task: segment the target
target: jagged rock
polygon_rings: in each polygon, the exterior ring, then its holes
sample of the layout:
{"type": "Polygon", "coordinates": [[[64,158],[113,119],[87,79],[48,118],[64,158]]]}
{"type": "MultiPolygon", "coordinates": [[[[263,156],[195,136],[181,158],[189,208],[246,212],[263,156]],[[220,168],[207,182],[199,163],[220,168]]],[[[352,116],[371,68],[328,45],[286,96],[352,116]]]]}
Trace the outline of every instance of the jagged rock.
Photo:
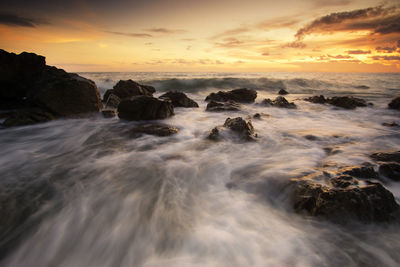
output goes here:
{"type": "Polygon", "coordinates": [[[370,178],[375,179],[379,179],[379,176],[377,172],[375,172],[374,168],[371,166],[362,166],[360,167],[349,167],[341,169],[340,172],[345,175],[348,175],[359,178],[363,178],[367,179],[370,178]]]}
{"type": "Polygon", "coordinates": [[[53,115],[49,113],[38,108],[30,108],[28,109],[24,109],[16,111],[10,114],[7,118],[3,123],[3,125],[8,127],[15,126],[29,125],[38,123],[42,123],[50,121],[55,119],[53,115]]]}
{"type": "Polygon", "coordinates": [[[229,91],[220,91],[217,93],[212,93],[207,96],[205,100],[205,101],[209,101],[224,102],[231,100],[240,103],[253,103],[257,96],[257,92],[255,90],[243,88],[241,89],[237,89],[229,91]]]}
{"type": "Polygon", "coordinates": [[[395,218],[395,213],[399,211],[399,206],[394,199],[393,194],[378,183],[370,183],[367,185],[354,185],[344,188],[333,188],[319,184],[309,180],[292,180],[290,185],[294,186],[293,199],[294,209],[298,212],[306,212],[313,216],[320,216],[336,222],[345,222],[351,219],[356,219],[367,222],[374,222],[389,221],[395,218]]]}
{"type": "Polygon", "coordinates": [[[103,96],[103,100],[101,100],[105,103],[107,102],[108,98],[112,93],[113,95],[114,89],[107,89],[104,94],[103,96]]]}
{"type": "Polygon", "coordinates": [[[121,101],[121,99],[117,96],[111,93],[108,97],[106,102],[105,107],[107,109],[116,109],[121,101]]]}
{"type": "Polygon", "coordinates": [[[178,133],[178,129],[175,127],[167,125],[161,124],[142,124],[144,125],[139,125],[130,130],[130,134],[134,137],[136,138],[142,136],[143,134],[154,135],[163,137],[172,135],[178,133]]]}
{"type": "Polygon", "coordinates": [[[388,162],[395,162],[400,163],[400,151],[395,151],[397,152],[378,152],[371,155],[369,156],[372,158],[377,161],[388,162]]]}
{"type": "Polygon", "coordinates": [[[235,133],[240,139],[248,141],[254,141],[257,136],[255,133],[254,128],[251,123],[251,121],[247,122],[240,117],[237,117],[237,118],[230,119],[232,118],[227,118],[223,126],[221,127],[216,127],[212,129],[208,137],[210,139],[216,141],[223,139],[222,135],[224,131],[224,130],[229,129],[230,131],[235,133]]]}
{"type": "Polygon", "coordinates": [[[112,118],[116,116],[117,116],[117,111],[114,109],[104,109],[106,110],[102,110],[102,115],[103,113],[104,118],[112,118]]]}
{"type": "Polygon", "coordinates": [[[279,96],[274,100],[268,99],[264,99],[261,103],[262,105],[275,107],[284,108],[292,108],[292,109],[296,108],[296,105],[292,102],[288,102],[284,97],[280,96],[279,96]]]}
{"type": "Polygon", "coordinates": [[[354,109],[357,107],[363,107],[367,106],[367,104],[365,100],[359,98],[343,96],[344,97],[336,97],[328,98],[326,102],[332,105],[346,109],[354,109]]]}
{"type": "Polygon", "coordinates": [[[395,98],[388,104],[388,107],[391,109],[395,109],[400,110],[400,96],[395,98]]]}
{"type": "Polygon", "coordinates": [[[379,166],[379,173],[388,178],[394,181],[400,181],[400,164],[396,163],[386,163],[379,166]]]}
{"type": "Polygon", "coordinates": [[[186,96],[187,95],[182,92],[174,91],[170,91],[160,96],[159,98],[169,100],[171,101],[174,107],[188,107],[186,108],[193,107],[199,107],[199,105],[194,101],[186,96]]]}
{"type": "Polygon", "coordinates": [[[318,96],[314,96],[307,98],[304,99],[304,100],[312,103],[321,104],[325,104],[326,102],[326,100],[324,96],[322,95],[318,96]]]}
{"type": "Polygon", "coordinates": [[[382,126],[391,127],[399,127],[399,124],[398,124],[394,122],[386,122],[382,123],[382,126]]]}
{"type": "Polygon", "coordinates": [[[284,89],[280,89],[278,93],[280,95],[285,95],[290,94],[284,89]]]}
{"type": "Polygon", "coordinates": [[[206,111],[214,112],[225,111],[239,111],[241,107],[242,106],[234,101],[232,101],[222,102],[224,103],[212,101],[207,104],[206,111]]]}
{"type": "Polygon", "coordinates": [[[155,91],[155,88],[151,86],[146,85],[142,85],[130,79],[128,80],[120,80],[113,88],[106,91],[103,98],[105,100],[107,100],[110,94],[113,94],[117,96],[121,99],[123,99],[135,96],[144,95],[148,96],[152,96],[155,91]]]}
{"type": "Polygon", "coordinates": [[[164,119],[174,115],[174,108],[171,102],[162,100],[149,96],[137,96],[129,99],[123,99],[118,107],[118,114],[119,118],[127,120],[151,120],[164,119]]]}
{"type": "Polygon", "coordinates": [[[330,179],[330,183],[335,187],[345,188],[354,185],[359,185],[358,180],[353,177],[349,175],[341,175],[330,179]]]}

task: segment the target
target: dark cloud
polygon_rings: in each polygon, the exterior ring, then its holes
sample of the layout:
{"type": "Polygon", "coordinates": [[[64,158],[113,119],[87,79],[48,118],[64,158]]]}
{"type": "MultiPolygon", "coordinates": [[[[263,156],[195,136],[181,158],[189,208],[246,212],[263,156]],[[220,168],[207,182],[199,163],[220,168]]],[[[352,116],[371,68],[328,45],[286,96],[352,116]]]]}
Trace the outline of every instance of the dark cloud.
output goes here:
{"type": "Polygon", "coordinates": [[[334,56],[332,55],[328,55],[329,58],[340,59],[351,59],[352,57],[348,55],[338,55],[334,56]]]}
{"type": "Polygon", "coordinates": [[[261,54],[263,55],[261,56],[267,56],[271,55],[267,52],[265,52],[261,54]]]}
{"type": "Polygon", "coordinates": [[[395,52],[397,48],[395,46],[391,47],[384,47],[378,46],[377,48],[376,46],[376,51],[380,52],[391,53],[395,52]]]}
{"type": "Polygon", "coordinates": [[[372,32],[372,33],[387,34],[395,32],[400,32],[400,9],[393,7],[388,7],[379,6],[344,12],[331,13],[331,14],[321,17],[313,21],[304,27],[298,30],[295,36],[299,41],[307,35],[313,33],[327,33],[335,31],[367,30],[372,32]]]}
{"type": "Polygon", "coordinates": [[[400,48],[400,40],[398,40],[397,43],[397,47],[400,48]]]}
{"type": "Polygon", "coordinates": [[[181,29],[175,29],[159,28],[151,28],[149,29],[145,29],[146,32],[156,33],[169,34],[180,34],[185,33],[188,31],[181,29]]]}
{"type": "Polygon", "coordinates": [[[282,48],[299,48],[301,49],[306,47],[306,44],[302,43],[304,42],[297,41],[293,41],[295,42],[291,42],[283,45],[282,48]]]}
{"type": "Polygon", "coordinates": [[[369,50],[348,50],[350,51],[346,51],[346,53],[351,54],[371,54],[371,51],[369,50]]]}
{"type": "Polygon", "coordinates": [[[106,31],[106,33],[110,33],[111,34],[124,36],[136,38],[151,38],[154,37],[150,34],[144,33],[130,33],[118,32],[110,31],[106,31]]]}
{"type": "Polygon", "coordinates": [[[35,27],[41,25],[50,24],[48,21],[41,19],[32,18],[24,17],[9,13],[0,13],[0,24],[8,25],[9,26],[30,27],[35,27]]]}
{"type": "Polygon", "coordinates": [[[393,61],[400,61],[400,56],[372,56],[371,58],[374,60],[378,60],[393,61]]]}

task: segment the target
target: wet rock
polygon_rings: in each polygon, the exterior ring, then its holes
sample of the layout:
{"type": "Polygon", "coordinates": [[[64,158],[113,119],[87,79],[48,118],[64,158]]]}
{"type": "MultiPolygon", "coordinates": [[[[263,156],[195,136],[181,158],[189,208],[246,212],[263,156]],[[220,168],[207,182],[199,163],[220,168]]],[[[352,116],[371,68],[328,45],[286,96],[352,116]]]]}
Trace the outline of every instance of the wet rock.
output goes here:
{"type": "Polygon", "coordinates": [[[382,123],[382,126],[391,127],[399,127],[399,124],[398,124],[394,122],[386,122],[382,123]]]}
{"type": "Polygon", "coordinates": [[[255,113],[253,116],[254,119],[261,119],[261,114],[259,113],[255,113]]]}
{"type": "Polygon", "coordinates": [[[366,107],[367,105],[366,101],[362,99],[353,97],[342,96],[344,97],[334,97],[327,99],[327,103],[331,104],[332,105],[346,109],[354,109],[357,107],[366,107]]]}
{"type": "Polygon", "coordinates": [[[307,98],[304,99],[304,100],[312,103],[321,104],[325,104],[326,102],[326,100],[324,96],[322,95],[318,96],[314,96],[307,98]]]}
{"type": "Polygon", "coordinates": [[[375,179],[379,179],[379,176],[377,172],[375,172],[374,168],[371,166],[361,166],[359,167],[348,167],[340,170],[341,173],[345,175],[348,175],[359,178],[366,178],[366,179],[370,178],[375,179]]]}
{"type": "Polygon", "coordinates": [[[296,107],[296,105],[292,102],[288,102],[284,97],[280,96],[279,96],[274,100],[268,99],[264,99],[261,103],[262,105],[275,107],[282,108],[286,108],[295,109],[296,107]]]}
{"type": "Polygon", "coordinates": [[[280,89],[278,93],[280,95],[285,95],[290,94],[284,89],[280,89]]]}
{"type": "Polygon", "coordinates": [[[316,141],[320,139],[316,136],[312,135],[307,135],[305,136],[304,137],[304,138],[310,141],[316,141]]]}
{"type": "Polygon", "coordinates": [[[50,121],[55,119],[53,115],[48,112],[42,110],[38,108],[30,108],[28,109],[23,109],[9,114],[8,118],[3,122],[3,125],[8,127],[17,126],[29,125],[38,123],[42,123],[50,121]]]}
{"type": "Polygon", "coordinates": [[[107,89],[104,94],[103,96],[103,100],[101,100],[105,103],[107,102],[108,98],[112,93],[113,95],[114,89],[107,89]]]}
{"type": "Polygon", "coordinates": [[[294,185],[293,201],[294,209],[298,212],[306,212],[313,216],[319,216],[337,222],[345,222],[351,219],[355,219],[367,222],[375,222],[390,221],[395,218],[395,213],[399,211],[399,206],[394,199],[393,194],[378,183],[371,183],[367,185],[355,185],[344,188],[333,188],[319,184],[309,180],[292,180],[292,185],[294,185]]]}
{"type": "Polygon", "coordinates": [[[394,181],[400,181],[400,164],[396,163],[386,163],[379,166],[379,173],[388,178],[394,181]]]}
{"type": "Polygon", "coordinates": [[[105,108],[108,109],[116,109],[118,106],[121,100],[119,97],[111,93],[108,97],[106,101],[105,108]]]}
{"type": "Polygon", "coordinates": [[[218,127],[216,127],[212,129],[208,137],[208,139],[215,141],[218,141],[220,138],[219,130],[218,127]]]}
{"type": "Polygon", "coordinates": [[[144,125],[139,125],[130,130],[130,134],[134,137],[136,138],[142,136],[143,134],[154,135],[162,137],[169,136],[178,133],[179,130],[175,127],[163,124],[142,124],[144,125]]]}
{"type": "Polygon", "coordinates": [[[395,98],[388,104],[388,107],[391,109],[395,109],[400,110],[400,96],[395,98]]]}
{"type": "Polygon", "coordinates": [[[118,107],[118,114],[119,118],[127,120],[151,120],[164,119],[174,115],[174,108],[171,102],[162,100],[149,96],[137,96],[129,99],[123,99],[118,107]]]}
{"type": "Polygon", "coordinates": [[[142,85],[130,79],[128,80],[120,80],[111,90],[107,90],[105,94],[104,95],[103,99],[107,101],[108,97],[111,93],[117,96],[121,99],[130,98],[130,97],[143,95],[148,96],[152,96],[155,91],[155,88],[151,86],[146,85],[142,85]]]}
{"type": "Polygon", "coordinates": [[[359,185],[358,180],[353,177],[349,175],[341,175],[330,179],[330,183],[335,187],[345,188],[354,185],[359,185]]]}
{"type": "Polygon", "coordinates": [[[254,141],[257,136],[255,133],[254,128],[249,120],[248,122],[247,122],[240,117],[237,117],[237,118],[230,119],[232,118],[227,118],[223,126],[224,127],[216,127],[212,129],[208,137],[208,139],[216,141],[223,139],[222,134],[223,133],[225,129],[230,129],[229,130],[237,135],[240,139],[248,141],[254,141]]]}
{"type": "Polygon", "coordinates": [[[112,118],[116,116],[117,116],[117,111],[114,109],[104,109],[106,110],[102,110],[103,117],[106,118],[112,118]]]}
{"type": "Polygon", "coordinates": [[[223,102],[224,103],[219,102],[211,101],[207,104],[206,111],[214,112],[227,111],[239,111],[241,107],[241,105],[235,102],[230,100],[231,101],[223,102]]]}
{"type": "Polygon", "coordinates": [[[373,159],[377,161],[388,162],[395,162],[400,163],[400,151],[395,151],[397,152],[378,152],[371,155],[369,156],[373,159]]]}
{"type": "Polygon", "coordinates": [[[243,88],[241,89],[237,89],[229,91],[220,91],[217,93],[212,93],[207,96],[205,100],[205,101],[209,101],[224,102],[231,100],[240,103],[253,103],[257,96],[257,92],[255,90],[243,88]]]}
{"type": "Polygon", "coordinates": [[[184,107],[188,108],[193,107],[199,107],[199,105],[193,100],[188,97],[187,96],[187,95],[182,92],[174,91],[170,91],[160,96],[159,98],[171,101],[174,107],[184,107]]]}

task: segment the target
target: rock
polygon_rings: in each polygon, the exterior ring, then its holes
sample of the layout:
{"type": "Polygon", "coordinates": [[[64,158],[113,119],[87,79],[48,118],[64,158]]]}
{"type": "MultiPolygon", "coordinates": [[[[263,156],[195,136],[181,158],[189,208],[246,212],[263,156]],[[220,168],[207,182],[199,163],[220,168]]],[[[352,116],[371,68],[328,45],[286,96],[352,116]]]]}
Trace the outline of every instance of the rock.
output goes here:
{"type": "Polygon", "coordinates": [[[400,151],[395,151],[397,152],[378,152],[371,155],[369,156],[373,159],[377,161],[388,162],[395,162],[400,163],[400,151]]]}
{"type": "Polygon", "coordinates": [[[104,96],[104,99],[108,99],[105,97],[108,97],[111,93],[116,95],[117,96],[121,99],[123,99],[135,96],[144,95],[148,96],[152,96],[155,91],[154,87],[145,85],[142,85],[136,82],[129,79],[130,80],[121,80],[114,86],[112,90],[107,90],[104,96]]]}
{"type": "Polygon", "coordinates": [[[102,110],[102,115],[103,113],[104,118],[112,118],[116,116],[117,116],[117,111],[114,109],[104,109],[106,110],[102,110]]]}
{"type": "Polygon", "coordinates": [[[108,97],[106,102],[105,107],[107,109],[116,109],[118,106],[121,100],[119,97],[111,93],[108,97]]]}
{"type": "Polygon", "coordinates": [[[107,89],[104,94],[103,96],[103,100],[101,100],[105,103],[107,102],[108,98],[112,93],[113,95],[114,89],[107,89]]]}
{"type": "Polygon", "coordinates": [[[261,103],[262,105],[275,107],[284,108],[288,108],[295,109],[296,107],[296,105],[292,102],[288,102],[284,97],[280,96],[279,96],[274,100],[273,101],[270,99],[264,99],[261,103]]]}
{"type": "Polygon", "coordinates": [[[362,166],[360,167],[348,167],[340,170],[341,174],[348,175],[359,178],[366,178],[379,179],[379,176],[377,172],[375,172],[374,168],[371,166],[362,166]]]}
{"type": "Polygon", "coordinates": [[[324,96],[322,95],[318,96],[314,96],[307,98],[304,99],[304,100],[312,103],[321,104],[325,104],[326,102],[326,100],[324,96]]]}
{"type": "Polygon", "coordinates": [[[346,109],[354,109],[357,107],[366,107],[367,105],[366,101],[362,99],[353,97],[342,96],[344,97],[336,97],[328,98],[326,102],[332,105],[346,109]]]}
{"type": "Polygon", "coordinates": [[[394,181],[400,181],[400,164],[396,163],[386,163],[379,166],[379,173],[388,178],[394,181]]]}
{"type": "Polygon", "coordinates": [[[160,96],[159,98],[168,100],[169,99],[172,103],[174,107],[187,107],[185,108],[194,107],[199,107],[199,105],[194,101],[186,96],[187,95],[182,92],[174,91],[170,91],[160,96]]]}
{"type": "Polygon", "coordinates": [[[330,179],[330,183],[335,187],[345,188],[354,185],[359,185],[358,180],[353,177],[349,175],[341,175],[330,179]]]}
{"type": "Polygon", "coordinates": [[[261,119],[261,114],[259,113],[255,113],[253,116],[254,119],[261,119]]]}
{"type": "Polygon", "coordinates": [[[251,123],[252,122],[247,122],[240,117],[237,117],[237,118],[230,119],[232,118],[227,118],[223,126],[224,127],[216,127],[212,129],[208,137],[208,139],[212,140],[217,141],[223,138],[222,135],[224,129],[228,129],[232,132],[233,132],[241,139],[247,141],[254,141],[257,136],[255,133],[254,128],[251,123]]]}
{"type": "Polygon", "coordinates": [[[214,112],[225,111],[239,111],[241,107],[241,105],[235,102],[230,100],[231,101],[224,102],[224,103],[212,101],[207,104],[206,111],[214,112]]]}
{"type": "Polygon", "coordinates": [[[127,120],[151,120],[164,119],[174,115],[174,108],[171,102],[162,100],[149,96],[137,96],[129,99],[123,99],[118,107],[118,114],[119,118],[127,120]]]}
{"type": "Polygon", "coordinates": [[[399,206],[394,199],[393,194],[378,183],[371,183],[367,185],[354,185],[350,187],[342,188],[333,188],[319,184],[309,180],[292,180],[292,185],[294,185],[293,201],[294,209],[298,212],[304,211],[313,216],[319,216],[335,222],[345,222],[352,218],[367,222],[375,222],[390,221],[395,218],[395,213],[399,211],[399,206]]]}
{"type": "Polygon", "coordinates": [[[386,122],[382,123],[382,126],[391,127],[399,127],[399,124],[398,124],[394,122],[386,122]]]}
{"type": "Polygon", "coordinates": [[[400,110],[400,96],[395,98],[388,104],[388,107],[391,109],[395,109],[400,110]]]}
{"type": "Polygon", "coordinates": [[[218,127],[216,127],[212,129],[208,137],[208,139],[215,141],[218,141],[220,138],[219,130],[218,127]]]}
{"type": "Polygon", "coordinates": [[[142,124],[144,125],[139,125],[130,130],[130,134],[134,137],[136,138],[142,136],[143,134],[154,135],[162,137],[169,136],[178,133],[178,129],[175,127],[167,125],[161,124],[142,124]]]}
{"type": "Polygon", "coordinates": [[[31,108],[27,109],[22,109],[10,114],[7,119],[3,122],[3,125],[8,127],[15,126],[29,125],[38,123],[42,123],[50,121],[55,119],[53,115],[49,113],[38,108],[31,108]]]}
{"type": "Polygon", "coordinates": [[[304,138],[310,141],[316,141],[320,139],[316,136],[312,135],[305,135],[304,138]]]}
{"type": "Polygon", "coordinates": [[[209,101],[224,102],[231,100],[240,103],[253,103],[257,96],[257,92],[255,90],[243,88],[241,89],[237,89],[229,91],[220,91],[217,93],[212,93],[207,96],[205,100],[205,101],[209,101]]]}
{"type": "Polygon", "coordinates": [[[280,95],[285,95],[290,94],[284,89],[280,89],[278,93],[280,95]]]}

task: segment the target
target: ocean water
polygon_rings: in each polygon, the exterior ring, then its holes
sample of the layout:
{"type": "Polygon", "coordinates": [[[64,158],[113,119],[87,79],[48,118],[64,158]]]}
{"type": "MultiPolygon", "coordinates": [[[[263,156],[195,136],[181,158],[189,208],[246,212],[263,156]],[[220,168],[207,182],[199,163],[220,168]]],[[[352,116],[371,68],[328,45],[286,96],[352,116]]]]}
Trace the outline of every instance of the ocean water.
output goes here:
{"type": "MultiPolygon", "coordinates": [[[[12,227],[0,237],[0,266],[211,266],[400,266],[400,226],[396,224],[360,224],[338,225],[320,219],[294,213],[284,186],[288,180],[324,170],[373,162],[367,155],[377,151],[400,150],[400,128],[382,126],[383,122],[400,122],[400,111],[387,110],[387,105],[400,91],[400,74],[276,73],[80,73],[96,82],[102,94],[120,79],[130,79],[156,87],[155,97],[169,90],[183,91],[198,103],[200,108],[175,108],[175,116],[162,121],[178,128],[179,134],[168,137],[143,136],[137,139],[130,138],[124,133],[138,123],[121,121],[117,118],[105,119],[100,115],[79,119],[63,119],[41,124],[0,130],[0,203],[0,212],[11,215],[1,221],[19,227],[12,227]],[[206,113],[204,98],[211,92],[242,87],[258,90],[257,103],[247,105],[239,112],[206,113]],[[262,114],[262,120],[251,120],[258,135],[258,142],[245,143],[236,141],[211,142],[205,139],[212,128],[223,124],[227,117],[242,117],[248,119],[255,113],[262,114]],[[363,98],[375,105],[353,110],[343,110],[327,105],[311,104],[300,99],[316,94],[325,96],[350,95],[363,98]],[[283,88],[291,93],[285,98],[296,103],[297,109],[281,109],[256,105],[265,98],[275,98],[278,90],[283,88]],[[306,139],[305,135],[314,135],[318,139],[313,141],[306,139]],[[337,153],[327,154],[326,148],[333,149],[337,153]]],[[[400,184],[387,182],[385,186],[400,200],[400,184]]]]}

